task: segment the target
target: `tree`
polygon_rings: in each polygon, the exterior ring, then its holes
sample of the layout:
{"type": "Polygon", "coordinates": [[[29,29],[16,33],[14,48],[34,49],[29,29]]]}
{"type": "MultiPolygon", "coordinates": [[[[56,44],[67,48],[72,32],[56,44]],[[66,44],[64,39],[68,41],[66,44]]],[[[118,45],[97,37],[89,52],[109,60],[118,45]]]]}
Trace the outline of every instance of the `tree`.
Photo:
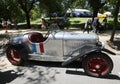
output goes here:
{"type": "Polygon", "coordinates": [[[20,16],[23,17],[22,11],[19,9],[18,4],[16,1],[17,0],[1,0],[0,3],[0,8],[1,12],[0,13],[0,17],[2,17],[6,19],[8,19],[8,18],[12,20],[12,19],[16,18],[19,18],[20,16]]]}
{"type": "Polygon", "coordinates": [[[110,3],[112,3],[114,8],[114,14],[113,12],[114,18],[114,24],[113,29],[110,40],[112,43],[113,41],[116,30],[118,22],[118,15],[120,7],[120,0],[114,0],[116,1],[110,0],[110,3]]]}
{"type": "Polygon", "coordinates": [[[21,9],[24,11],[26,18],[27,24],[27,28],[31,28],[30,21],[30,13],[35,4],[37,0],[17,0],[20,5],[21,9]]]}
{"type": "Polygon", "coordinates": [[[1,0],[0,3],[0,8],[1,12],[0,13],[0,17],[6,18],[4,17],[6,17],[7,9],[6,10],[7,2],[5,0],[1,0]]]}
{"type": "Polygon", "coordinates": [[[98,16],[97,15],[97,14],[100,8],[102,8],[106,3],[106,1],[104,0],[88,0],[89,3],[93,10],[93,18],[98,16]]]}
{"type": "Polygon", "coordinates": [[[45,11],[50,17],[51,15],[51,13],[58,13],[62,12],[63,6],[62,5],[62,1],[64,0],[39,0],[40,2],[40,4],[39,5],[42,10],[43,11],[45,11]]]}

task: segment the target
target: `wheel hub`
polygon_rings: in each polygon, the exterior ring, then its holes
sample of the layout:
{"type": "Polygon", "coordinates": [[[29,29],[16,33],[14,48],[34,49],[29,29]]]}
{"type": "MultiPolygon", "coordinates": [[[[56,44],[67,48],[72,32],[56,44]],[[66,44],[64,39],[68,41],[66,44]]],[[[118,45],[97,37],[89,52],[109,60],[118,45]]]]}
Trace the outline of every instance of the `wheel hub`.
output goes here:
{"type": "Polygon", "coordinates": [[[96,69],[100,69],[100,65],[96,65],[95,67],[96,69]]]}
{"type": "Polygon", "coordinates": [[[98,74],[96,73],[101,73],[107,70],[108,66],[108,65],[104,59],[100,58],[96,58],[98,57],[91,59],[88,63],[88,67],[90,72],[94,73],[98,74]]]}

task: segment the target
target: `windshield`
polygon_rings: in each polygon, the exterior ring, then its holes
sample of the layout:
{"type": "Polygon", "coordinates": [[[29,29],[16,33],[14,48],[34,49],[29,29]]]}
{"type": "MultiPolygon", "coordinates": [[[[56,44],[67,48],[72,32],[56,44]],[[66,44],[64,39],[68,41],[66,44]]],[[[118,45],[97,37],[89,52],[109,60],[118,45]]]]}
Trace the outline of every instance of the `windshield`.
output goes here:
{"type": "Polygon", "coordinates": [[[48,30],[54,31],[55,30],[60,30],[59,26],[55,23],[53,23],[49,26],[48,30]]]}
{"type": "Polygon", "coordinates": [[[60,31],[60,30],[59,26],[55,23],[52,23],[48,28],[48,30],[45,36],[46,37],[50,36],[48,35],[51,34],[54,32],[56,32],[60,31]]]}

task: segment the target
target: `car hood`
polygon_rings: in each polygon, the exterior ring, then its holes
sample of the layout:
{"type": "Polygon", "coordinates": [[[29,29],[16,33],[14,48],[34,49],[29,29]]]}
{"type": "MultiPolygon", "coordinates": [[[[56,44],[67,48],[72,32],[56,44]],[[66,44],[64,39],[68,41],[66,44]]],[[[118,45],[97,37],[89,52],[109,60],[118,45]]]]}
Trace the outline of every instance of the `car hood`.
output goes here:
{"type": "Polygon", "coordinates": [[[64,39],[78,39],[85,40],[90,39],[95,40],[93,39],[98,39],[98,36],[94,33],[88,33],[90,34],[86,33],[80,32],[79,33],[71,32],[65,32],[64,35],[64,39]]]}
{"type": "Polygon", "coordinates": [[[56,33],[52,33],[50,36],[51,38],[51,36],[57,39],[63,39],[70,40],[74,39],[79,40],[90,40],[88,39],[93,40],[99,39],[98,38],[98,37],[95,33],[91,33],[87,34],[89,33],[77,32],[68,32],[60,31],[56,33]]]}

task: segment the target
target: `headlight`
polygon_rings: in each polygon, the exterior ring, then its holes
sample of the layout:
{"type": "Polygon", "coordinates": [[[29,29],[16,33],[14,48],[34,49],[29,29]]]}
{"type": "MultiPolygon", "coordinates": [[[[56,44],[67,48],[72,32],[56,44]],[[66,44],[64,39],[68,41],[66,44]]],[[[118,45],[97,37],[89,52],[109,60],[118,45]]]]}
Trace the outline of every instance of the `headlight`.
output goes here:
{"type": "Polygon", "coordinates": [[[99,47],[104,48],[104,44],[105,46],[104,42],[99,42],[101,41],[97,42],[96,46],[97,45],[99,47]]]}

